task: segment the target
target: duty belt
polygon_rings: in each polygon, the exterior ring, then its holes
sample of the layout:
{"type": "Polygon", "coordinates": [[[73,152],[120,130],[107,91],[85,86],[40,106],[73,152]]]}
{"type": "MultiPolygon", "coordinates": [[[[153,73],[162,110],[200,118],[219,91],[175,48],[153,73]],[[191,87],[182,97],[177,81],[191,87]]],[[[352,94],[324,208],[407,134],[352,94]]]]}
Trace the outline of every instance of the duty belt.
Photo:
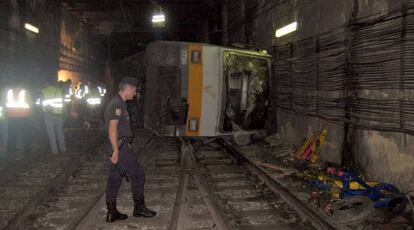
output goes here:
{"type": "Polygon", "coordinates": [[[133,138],[131,137],[119,137],[118,140],[118,144],[119,150],[125,143],[128,147],[128,148],[132,149],[132,145],[131,145],[133,141],[133,138]]]}
{"type": "MultiPolygon", "coordinates": [[[[133,138],[131,137],[119,137],[118,140],[118,146],[119,150],[125,143],[128,147],[128,148],[132,149],[131,142],[132,144],[133,138]]],[[[129,178],[126,172],[118,162],[115,166],[118,170],[121,176],[125,178],[127,182],[129,182],[129,178]]]]}

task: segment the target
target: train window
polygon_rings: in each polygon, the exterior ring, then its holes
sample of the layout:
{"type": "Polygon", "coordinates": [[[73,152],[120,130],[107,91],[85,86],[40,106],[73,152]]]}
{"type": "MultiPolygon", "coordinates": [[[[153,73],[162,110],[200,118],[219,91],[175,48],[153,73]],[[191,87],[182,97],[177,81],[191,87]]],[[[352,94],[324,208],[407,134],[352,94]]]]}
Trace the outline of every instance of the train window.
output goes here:
{"type": "Polygon", "coordinates": [[[199,50],[195,50],[191,51],[191,62],[195,64],[200,64],[201,62],[201,51],[199,50]]]}
{"type": "Polygon", "coordinates": [[[198,119],[194,118],[190,118],[189,120],[188,131],[195,132],[198,130],[198,119]]]}
{"type": "Polygon", "coordinates": [[[236,129],[249,130],[256,130],[264,128],[266,116],[267,107],[270,67],[269,59],[252,55],[229,52],[223,52],[223,81],[224,85],[223,92],[224,92],[221,125],[222,131],[232,131],[236,129]]]}

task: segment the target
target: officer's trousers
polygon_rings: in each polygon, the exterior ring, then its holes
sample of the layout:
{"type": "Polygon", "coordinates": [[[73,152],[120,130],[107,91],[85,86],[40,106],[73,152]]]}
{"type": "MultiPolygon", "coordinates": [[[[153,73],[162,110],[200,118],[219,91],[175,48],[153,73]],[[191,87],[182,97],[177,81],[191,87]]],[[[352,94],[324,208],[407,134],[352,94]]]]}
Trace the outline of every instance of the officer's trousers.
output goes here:
{"type": "MultiPolygon", "coordinates": [[[[132,195],[133,199],[140,201],[144,199],[144,192],[145,176],[144,171],[142,167],[138,162],[137,158],[134,154],[133,150],[129,148],[125,143],[119,151],[119,161],[118,163],[128,176],[130,180],[132,195]]],[[[107,181],[106,196],[106,202],[114,202],[116,201],[119,189],[121,186],[123,177],[121,175],[117,167],[109,161],[110,164],[109,169],[109,173],[107,181]]]]}
{"type": "Polygon", "coordinates": [[[50,145],[51,151],[53,154],[57,154],[60,149],[60,152],[66,152],[67,150],[66,146],[64,133],[63,128],[63,120],[62,115],[56,115],[49,113],[45,113],[44,115],[45,123],[49,139],[49,143],[50,145]]]}

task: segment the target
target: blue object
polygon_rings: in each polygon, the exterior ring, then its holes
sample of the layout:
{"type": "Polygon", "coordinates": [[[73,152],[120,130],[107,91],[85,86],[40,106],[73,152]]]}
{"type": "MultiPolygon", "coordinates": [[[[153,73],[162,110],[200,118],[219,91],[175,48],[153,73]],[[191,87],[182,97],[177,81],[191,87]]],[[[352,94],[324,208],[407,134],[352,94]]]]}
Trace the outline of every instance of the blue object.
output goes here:
{"type": "Polygon", "coordinates": [[[376,200],[373,204],[373,206],[376,208],[384,208],[388,207],[388,203],[390,202],[391,198],[387,198],[385,199],[381,199],[377,201],[376,200]]]}
{"type": "Polygon", "coordinates": [[[322,182],[318,180],[312,180],[311,182],[312,186],[313,186],[318,189],[324,191],[329,190],[330,188],[330,186],[329,185],[322,182]]]}
{"type": "MultiPolygon", "coordinates": [[[[387,191],[393,194],[395,194],[399,193],[399,191],[396,187],[391,184],[384,183],[380,183],[372,187],[367,184],[363,181],[361,177],[355,175],[353,172],[349,171],[344,171],[344,175],[338,177],[342,180],[343,184],[343,187],[341,193],[341,197],[358,196],[356,195],[368,196],[371,200],[376,201],[377,201],[386,196],[383,192],[387,191]],[[366,189],[363,189],[351,190],[350,188],[350,184],[353,180],[366,189]]],[[[382,206],[385,205],[380,202],[376,205],[382,206]]],[[[376,206],[375,203],[374,206],[376,206]]]]}

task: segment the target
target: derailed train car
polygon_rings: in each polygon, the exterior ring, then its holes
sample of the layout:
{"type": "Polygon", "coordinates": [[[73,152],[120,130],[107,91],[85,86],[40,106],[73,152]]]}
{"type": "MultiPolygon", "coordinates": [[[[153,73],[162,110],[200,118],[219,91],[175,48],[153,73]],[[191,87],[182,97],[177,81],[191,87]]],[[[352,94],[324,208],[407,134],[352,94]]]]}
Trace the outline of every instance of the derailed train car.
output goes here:
{"type": "Polygon", "coordinates": [[[264,51],[260,51],[230,47],[226,47],[207,44],[164,41],[157,41],[149,45],[145,51],[146,63],[144,103],[144,126],[164,136],[211,137],[216,136],[231,135],[239,131],[247,133],[253,133],[264,129],[267,116],[271,67],[271,57],[264,51]]]}

